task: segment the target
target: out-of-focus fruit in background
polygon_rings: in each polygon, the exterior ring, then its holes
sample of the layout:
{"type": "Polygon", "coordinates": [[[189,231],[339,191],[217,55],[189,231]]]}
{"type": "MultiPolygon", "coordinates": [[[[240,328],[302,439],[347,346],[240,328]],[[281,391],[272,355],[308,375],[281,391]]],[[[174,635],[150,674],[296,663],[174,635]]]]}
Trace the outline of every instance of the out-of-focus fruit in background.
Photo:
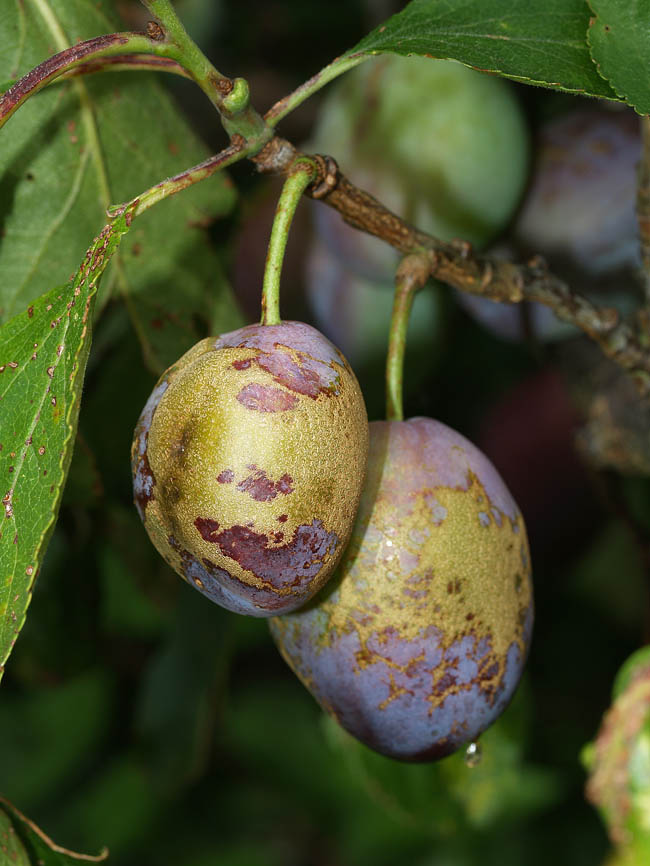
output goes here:
{"type": "MultiPolygon", "coordinates": [[[[387,207],[424,230],[446,241],[458,238],[483,246],[505,227],[519,201],[527,177],[528,145],[526,126],[517,100],[508,82],[480,74],[452,61],[387,56],[365,63],[336,84],[326,96],[308,149],[333,156],[347,178],[376,197],[387,207]]],[[[310,253],[307,274],[308,295],[316,323],[332,339],[337,330],[342,351],[356,353],[357,363],[370,362],[385,352],[391,305],[388,300],[398,256],[387,244],[347,226],[335,211],[320,205],[313,210],[317,241],[310,253]],[[324,278],[329,253],[331,275],[324,278]]],[[[440,301],[434,288],[415,302],[410,348],[434,344],[440,328],[440,301]]]]}
{"type": "MultiPolygon", "coordinates": [[[[638,290],[636,273],[641,265],[636,210],[636,174],[641,148],[639,117],[632,111],[618,108],[588,107],[554,117],[542,126],[535,140],[531,180],[525,199],[513,226],[511,243],[505,250],[510,258],[524,259],[541,254],[555,274],[568,282],[573,290],[585,294],[600,303],[618,307],[623,313],[630,310],[638,290]]],[[[557,319],[550,309],[533,302],[523,312],[521,304],[500,304],[459,292],[462,305],[480,322],[499,337],[515,340],[530,335],[542,340],[560,339],[577,333],[575,328],[557,319]]]]}

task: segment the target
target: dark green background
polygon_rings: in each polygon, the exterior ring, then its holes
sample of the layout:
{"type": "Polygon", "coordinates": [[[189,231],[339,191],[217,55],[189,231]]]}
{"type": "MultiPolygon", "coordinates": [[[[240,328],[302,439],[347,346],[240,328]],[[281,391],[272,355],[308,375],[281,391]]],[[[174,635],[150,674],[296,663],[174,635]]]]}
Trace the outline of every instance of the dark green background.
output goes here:
{"type": "MultiPolygon", "coordinates": [[[[601,863],[609,844],[596,812],[584,801],[580,749],[596,733],[617,668],[647,636],[647,557],[650,520],[647,483],[582,466],[571,447],[578,416],[569,401],[571,370],[562,351],[529,343],[513,346],[480,329],[442,289],[441,326],[435,340],[408,361],[406,413],[436,416],[478,442],[495,461],[525,511],[531,542],[538,618],[527,673],[513,706],[483,740],[483,762],[473,770],[457,755],[437,765],[409,766],[382,759],[356,744],[327,720],[280,659],[263,621],[237,617],[211,604],[170,572],[149,543],[131,504],[129,450],[133,427],[156,378],[143,364],[142,351],[122,305],[111,300],[97,326],[81,411],[80,437],[63,506],[22,635],[7,666],[0,702],[0,791],[63,845],[89,852],[108,844],[114,865],[179,864],[190,866],[544,866],[550,862],[583,866],[601,863]]],[[[390,2],[206,2],[179,0],[176,8],[223,73],[249,78],[255,104],[261,111],[343,51],[394,10],[390,2]]],[[[232,171],[242,197],[232,216],[211,225],[210,235],[247,321],[255,317],[276,182],[257,178],[248,163],[232,171]]],[[[302,247],[309,241],[311,203],[303,204],[290,252],[285,315],[305,316],[302,247]]],[[[203,97],[184,82],[167,82],[212,150],[222,147],[225,139],[203,97]]],[[[521,86],[518,91],[533,130],[542,118],[574,101],[521,86]]],[[[376,359],[360,369],[371,418],[382,417],[382,367],[376,359]]],[[[280,132],[299,143],[308,136],[318,109],[318,96],[285,121],[280,132]]],[[[135,25],[143,20],[137,4],[121,4],[135,25]]]]}

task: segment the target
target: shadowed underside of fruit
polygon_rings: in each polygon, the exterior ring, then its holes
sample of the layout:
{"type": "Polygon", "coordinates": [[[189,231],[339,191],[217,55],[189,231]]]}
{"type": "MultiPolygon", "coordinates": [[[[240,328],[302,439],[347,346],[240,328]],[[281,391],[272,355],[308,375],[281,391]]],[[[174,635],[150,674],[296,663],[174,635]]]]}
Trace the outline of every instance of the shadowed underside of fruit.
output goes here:
{"type": "Polygon", "coordinates": [[[531,636],[533,609],[529,554],[524,524],[519,511],[493,466],[471,443],[442,424],[427,418],[408,421],[372,423],[368,475],[352,537],[335,578],[312,603],[298,612],[271,620],[271,630],[285,659],[325,709],[351,733],[376,751],[401,760],[421,761],[442,758],[484,731],[506,707],[520,678],[531,636]]]}
{"type": "Polygon", "coordinates": [[[349,536],[365,473],[368,431],[364,403],[356,380],[341,353],[314,329],[301,323],[289,322],[274,326],[252,326],[198,343],[160,378],[136,426],[132,455],[135,502],[154,545],[177,572],[214,601],[235,612],[263,616],[294,609],[316,593],[332,573],[349,536]]]}

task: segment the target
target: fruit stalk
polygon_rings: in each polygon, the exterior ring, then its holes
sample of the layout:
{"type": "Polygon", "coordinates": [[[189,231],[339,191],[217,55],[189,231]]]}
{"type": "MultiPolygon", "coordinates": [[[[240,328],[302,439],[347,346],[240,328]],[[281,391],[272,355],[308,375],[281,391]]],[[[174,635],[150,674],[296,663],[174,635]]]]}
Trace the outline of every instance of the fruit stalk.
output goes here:
{"type": "Polygon", "coordinates": [[[403,371],[408,325],[415,293],[426,284],[429,274],[428,260],[425,256],[414,254],[403,259],[398,268],[396,276],[394,301],[389,333],[389,340],[386,367],[386,395],[387,421],[403,421],[403,371]]]}
{"type": "Polygon", "coordinates": [[[283,261],[290,228],[298,203],[307,188],[317,176],[317,169],[314,161],[308,158],[300,158],[294,162],[282,190],[277,206],[271,233],[265,266],[262,293],[262,310],[261,325],[276,325],[281,323],[279,303],[280,279],[283,261]]]}

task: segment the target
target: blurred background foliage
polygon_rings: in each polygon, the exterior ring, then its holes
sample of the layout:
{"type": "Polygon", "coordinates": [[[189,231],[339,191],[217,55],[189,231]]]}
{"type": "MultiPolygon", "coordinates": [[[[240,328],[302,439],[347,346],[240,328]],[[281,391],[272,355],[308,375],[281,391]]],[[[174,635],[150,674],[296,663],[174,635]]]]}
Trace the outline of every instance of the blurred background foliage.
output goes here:
{"type": "MultiPolygon", "coordinates": [[[[538,615],[527,674],[510,709],[481,739],[482,761],[471,768],[460,754],[433,765],[404,765],[382,758],[358,744],[325,717],[278,656],[264,621],[238,617],[211,604],[174,576],[152,547],[132,506],[129,449],[134,425],[154,382],[124,306],[109,300],[97,324],[81,413],[79,438],[59,520],[37,585],[26,625],[8,665],[0,702],[0,792],[62,844],[86,852],[108,845],[114,866],[157,864],[204,866],[544,866],[550,862],[583,866],[604,863],[610,843],[596,811],[585,801],[580,749],[596,734],[618,668],[649,634],[650,497],[646,478],[597,468],[577,452],[573,438],[585,418],[585,376],[575,372],[599,365],[580,338],[549,344],[531,337],[513,343],[482,327],[445,287],[437,287],[430,340],[418,340],[406,370],[406,415],[431,415],[460,430],[484,449],[499,468],[526,516],[531,542],[538,615]]],[[[186,26],[224,73],[248,78],[256,107],[263,111],[400,7],[394,0],[238,0],[176,0],[186,26]]],[[[210,224],[208,234],[234,289],[242,320],[257,319],[262,270],[278,184],[240,163],[231,173],[241,196],[231,215],[210,224]]],[[[304,255],[311,241],[313,202],[303,202],[289,245],[283,300],[284,317],[310,319],[304,255]]],[[[225,137],[200,93],[185,82],[164,80],[212,151],[222,148],[225,137]]],[[[577,99],[517,87],[533,137],[542,122],[575,106],[577,99]]],[[[383,372],[380,357],[358,362],[371,420],[383,414],[383,372]]],[[[280,132],[297,144],[308,140],[318,113],[319,95],[283,122],[280,132]]],[[[141,27],[147,18],[137,2],[116,4],[130,26],[141,27]]]]}

